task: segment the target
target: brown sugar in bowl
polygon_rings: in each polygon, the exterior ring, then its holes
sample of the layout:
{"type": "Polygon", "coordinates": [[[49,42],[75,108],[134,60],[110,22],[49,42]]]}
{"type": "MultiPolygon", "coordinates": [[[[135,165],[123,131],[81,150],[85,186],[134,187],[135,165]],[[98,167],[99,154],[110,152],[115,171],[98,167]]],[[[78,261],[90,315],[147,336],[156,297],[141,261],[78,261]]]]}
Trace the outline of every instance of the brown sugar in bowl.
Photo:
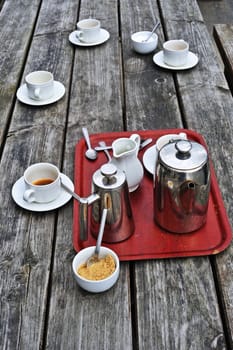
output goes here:
{"type": "MultiPolygon", "coordinates": [[[[119,259],[116,253],[112,250],[106,247],[101,246],[100,251],[100,257],[103,263],[102,267],[103,269],[102,274],[100,270],[101,264],[97,267],[97,271],[96,276],[91,278],[98,278],[96,279],[87,279],[91,277],[87,275],[85,277],[78,272],[81,267],[81,269],[85,265],[87,260],[94,252],[96,246],[92,246],[83,249],[75,256],[73,260],[72,267],[73,273],[76,280],[80,287],[90,292],[94,293],[98,293],[103,292],[111,288],[115,284],[118,279],[120,270],[120,266],[119,259]],[[112,257],[114,262],[114,267],[113,269],[112,262],[112,257]],[[111,274],[106,277],[106,272],[111,274]],[[106,257],[110,255],[110,259],[106,257]],[[101,278],[101,273],[104,278],[101,278]],[[108,270],[108,263],[110,266],[108,270]]],[[[91,270],[95,270],[94,266],[91,270]]]]}
{"type": "Polygon", "coordinates": [[[88,279],[89,280],[100,280],[104,279],[108,277],[115,271],[116,267],[115,261],[112,255],[108,254],[98,259],[100,260],[96,261],[89,265],[85,263],[78,267],[78,274],[84,278],[88,279]]]}

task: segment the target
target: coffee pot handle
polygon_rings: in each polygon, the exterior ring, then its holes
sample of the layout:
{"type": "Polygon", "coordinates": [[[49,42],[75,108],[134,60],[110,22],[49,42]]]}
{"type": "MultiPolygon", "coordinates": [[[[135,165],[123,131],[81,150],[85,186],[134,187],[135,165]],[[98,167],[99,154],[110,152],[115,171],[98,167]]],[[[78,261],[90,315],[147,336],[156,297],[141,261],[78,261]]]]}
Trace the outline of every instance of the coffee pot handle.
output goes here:
{"type": "Polygon", "coordinates": [[[87,198],[81,198],[83,199],[79,200],[79,239],[82,241],[86,241],[88,238],[88,202],[87,198]]]}
{"type": "Polygon", "coordinates": [[[78,202],[79,200],[79,239],[82,241],[84,241],[88,239],[88,206],[100,199],[100,196],[97,194],[93,194],[88,197],[84,198],[79,197],[78,202]]]}

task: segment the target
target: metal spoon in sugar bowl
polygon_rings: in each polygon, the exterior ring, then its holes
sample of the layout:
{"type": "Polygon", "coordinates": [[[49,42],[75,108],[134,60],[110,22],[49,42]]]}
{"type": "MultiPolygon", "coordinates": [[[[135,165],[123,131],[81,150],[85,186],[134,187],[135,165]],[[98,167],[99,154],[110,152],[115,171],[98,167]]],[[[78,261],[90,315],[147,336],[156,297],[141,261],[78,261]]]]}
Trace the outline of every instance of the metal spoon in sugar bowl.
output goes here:
{"type": "Polygon", "coordinates": [[[104,208],[102,214],[100,226],[97,240],[96,247],[94,252],[88,259],[86,263],[87,266],[89,266],[99,261],[99,254],[102,241],[105,225],[106,220],[107,216],[107,213],[108,209],[106,208],[104,208]]]}
{"type": "Polygon", "coordinates": [[[155,25],[153,29],[147,38],[141,42],[146,42],[151,38],[153,34],[160,24],[159,20],[155,25]]]}

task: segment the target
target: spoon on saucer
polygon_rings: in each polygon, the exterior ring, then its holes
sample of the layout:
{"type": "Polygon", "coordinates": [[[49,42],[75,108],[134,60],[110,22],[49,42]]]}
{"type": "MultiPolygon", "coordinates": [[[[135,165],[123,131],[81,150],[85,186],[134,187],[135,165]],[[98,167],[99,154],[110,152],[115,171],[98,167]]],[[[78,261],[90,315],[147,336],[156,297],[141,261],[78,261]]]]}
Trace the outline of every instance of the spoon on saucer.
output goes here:
{"type": "Polygon", "coordinates": [[[95,160],[97,157],[97,153],[91,146],[89,135],[88,131],[86,127],[83,127],[82,129],[83,135],[85,139],[88,149],[86,150],[85,155],[88,159],[93,160],[95,160]]]}
{"type": "Polygon", "coordinates": [[[159,20],[155,25],[153,29],[149,35],[144,41],[143,39],[143,42],[147,42],[152,36],[153,34],[160,24],[159,20]]]}

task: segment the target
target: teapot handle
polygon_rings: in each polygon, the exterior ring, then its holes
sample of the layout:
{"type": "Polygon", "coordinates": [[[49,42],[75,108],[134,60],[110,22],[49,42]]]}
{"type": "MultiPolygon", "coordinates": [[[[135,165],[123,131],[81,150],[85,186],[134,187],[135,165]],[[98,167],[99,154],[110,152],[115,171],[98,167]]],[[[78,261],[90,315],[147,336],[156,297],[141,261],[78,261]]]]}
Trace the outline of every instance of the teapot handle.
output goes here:
{"type": "Polygon", "coordinates": [[[132,134],[130,137],[130,139],[134,141],[136,144],[137,149],[137,153],[138,153],[140,145],[141,138],[139,134],[132,134]]]}
{"type": "Polygon", "coordinates": [[[84,241],[88,239],[88,206],[95,202],[95,201],[100,199],[100,197],[99,195],[94,193],[95,194],[92,194],[88,197],[84,198],[80,197],[75,197],[79,202],[79,239],[82,241],[84,241]]]}

